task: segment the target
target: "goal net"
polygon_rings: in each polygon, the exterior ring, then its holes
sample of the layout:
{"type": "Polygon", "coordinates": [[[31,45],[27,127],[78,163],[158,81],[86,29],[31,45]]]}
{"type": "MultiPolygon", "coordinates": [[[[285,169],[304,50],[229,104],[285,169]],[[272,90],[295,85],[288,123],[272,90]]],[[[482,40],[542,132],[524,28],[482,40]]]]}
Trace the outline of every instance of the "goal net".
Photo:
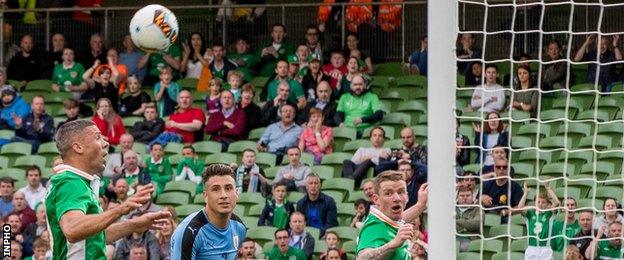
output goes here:
{"type": "Polygon", "coordinates": [[[464,170],[456,175],[455,217],[456,221],[455,236],[457,259],[559,259],[574,255],[599,259],[624,259],[622,243],[623,164],[624,100],[621,42],[620,36],[624,30],[624,3],[620,1],[585,0],[581,1],[457,0],[457,43],[456,47],[457,77],[455,115],[458,123],[456,139],[456,163],[464,170]]]}

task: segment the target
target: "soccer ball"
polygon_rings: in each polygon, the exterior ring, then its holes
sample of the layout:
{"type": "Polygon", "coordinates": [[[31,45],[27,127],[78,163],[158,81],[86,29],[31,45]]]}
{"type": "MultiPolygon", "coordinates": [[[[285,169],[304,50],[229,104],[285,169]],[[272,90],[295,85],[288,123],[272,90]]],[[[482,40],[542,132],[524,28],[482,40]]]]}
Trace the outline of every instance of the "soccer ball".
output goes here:
{"type": "Polygon", "coordinates": [[[160,5],[155,4],[146,6],[137,11],[131,20],[129,28],[131,37],[135,45],[142,50],[149,53],[163,51],[165,51],[177,40],[179,29],[176,17],[170,10],[160,5]]]}

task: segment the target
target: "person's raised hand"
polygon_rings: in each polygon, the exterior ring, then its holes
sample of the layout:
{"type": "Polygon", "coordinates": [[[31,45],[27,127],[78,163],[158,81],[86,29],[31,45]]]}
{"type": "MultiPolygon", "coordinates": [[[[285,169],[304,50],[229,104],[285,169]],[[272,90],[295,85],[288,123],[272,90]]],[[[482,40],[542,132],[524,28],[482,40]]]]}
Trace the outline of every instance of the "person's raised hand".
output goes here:
{"type": "Polygon", "coordinates": [[[422,202],[422,203],[426,204],[428,199],[428,192],[429,190],[428,183],[423,183],[420,187],[418,191],[418,202],[422,202]]]}
{"type": "Polygon", "coordinates": [[[395,237],[388,244],[389,247],[394,249],[399,247],[402,246],[405,241],[411,241],[414,235],[414,228],[412,224],[408,223],[405,224],[401,226],[400,226],[395,237]]]}
{"type": "Polygon", "coordinates": [[[492,198],[490,196],[486,195],[482,195],[481,197],[481,201],[483,205],[488,207],[492,205],[492,198]]]}
{"type": "Polygon", "coordinates": [[[148,230],[163,230],[164,225],[167,221],[167,219],[171,217],[171,213],[166,210],[155,212],[149,212],[142,215],[138,217],[131,219],[134,228],[134,232],[138,233],[142,233],[148,230]]]}
{"type": "Polygon", "coordinates": [[[119,206],[122,211],[122,215],[126,215],[133,210],[140,207],[144,204],[151,200],[151,195],[154,190],[153,184],[149,184],[144,186],[137,190],[135,194],[127,199],[119,206]]]}

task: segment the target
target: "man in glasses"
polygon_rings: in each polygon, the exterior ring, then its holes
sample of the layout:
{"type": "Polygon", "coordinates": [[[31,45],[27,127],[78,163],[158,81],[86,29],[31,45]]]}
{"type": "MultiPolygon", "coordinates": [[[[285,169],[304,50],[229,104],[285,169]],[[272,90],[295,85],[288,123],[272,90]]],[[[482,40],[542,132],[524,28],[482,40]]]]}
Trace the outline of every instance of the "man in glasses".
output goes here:
{"type": "Polygon", "coordinates": [[[508,219],[510,208],[517,206],[523,194],[522,187],[516,182],[508,178],[509,166],[507,158],[499,158],[495,161],[494,166],[495,178],[485,181],[482,186],[482,194],[480,200],[485,209],[492,212],[495,212],[501,216],[501,223],[506,224],[508,219]]]}

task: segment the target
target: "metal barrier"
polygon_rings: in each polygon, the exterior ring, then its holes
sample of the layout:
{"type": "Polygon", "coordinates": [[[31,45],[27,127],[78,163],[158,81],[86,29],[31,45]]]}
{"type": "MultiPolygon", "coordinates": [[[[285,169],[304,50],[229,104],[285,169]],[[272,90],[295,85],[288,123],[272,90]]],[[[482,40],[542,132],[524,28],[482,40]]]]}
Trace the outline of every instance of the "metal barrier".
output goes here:
{"type": "MultiPolygon", "coordinates": [[[[222,41],[225,46],[232,46],[237,36],[244,36],[250,39],[251,47],[255,49],[270,42],[270,26],[279,21],[287,26],[287,41],[294,43],[305,42],[306,25],[317,23],[317,14],[319,6],[326,5],[341,9],[341,19],[335,28],[327,28],[326,32],[336,39],[341,46],[345,46],[344,38],[348,32],[345,28],[344,17],[348,3],[327,4],[313,3],[295,3],[297,4],[233,5],[228,6],[214,5],[186,6],[168,6],[176,14],[180,28],[180,40],[186,41],[191,32],[199,32],[206,38],[207,42],[222,41]],[[216,16],[219,8],[238,8],[241,7],[262,7],[266,9],[262,17],[253,21],[217,21],[216,16]]],[[[65,35],[68,42],[78,53],[89,48],[89,36],[94,33],[101,33],[104,37],[106,46],[120,48],[124,35],[128,33],[128,27],[132,14],[141,7],[103,7],[101,8],[59,8],[23,10],[6,10],[0,13],[0,24],[11,24],[11,32],[6,32],[4,27],[0,25],[0,63],[7,64],[7,52],[11,46],[19,45],[20,38],[26,34],[33,36],[37,51],[51,50],[51,36],[55,33],[59,32],[65,35]],[[76,21],[72,17],[74,11],[91,11],[93,23],[89,24],[76,21]],[[39,24],[24,24],[20,18],[24,12],[36,12],[41,19],[39,24]]],[[[426,8],[425,1],[395,3],[403,7],[402,17],[403,25],[391,33],[383,32],[372,23],[359,30],[361,48],[369,51],[373,59],[379,61],[406,61],[411,51],[418,46],[420,36],[424,34],[426,29],[426,8]]],[[[369,3],[369,5],[379,5],[382,3],[369,3]]]]}

